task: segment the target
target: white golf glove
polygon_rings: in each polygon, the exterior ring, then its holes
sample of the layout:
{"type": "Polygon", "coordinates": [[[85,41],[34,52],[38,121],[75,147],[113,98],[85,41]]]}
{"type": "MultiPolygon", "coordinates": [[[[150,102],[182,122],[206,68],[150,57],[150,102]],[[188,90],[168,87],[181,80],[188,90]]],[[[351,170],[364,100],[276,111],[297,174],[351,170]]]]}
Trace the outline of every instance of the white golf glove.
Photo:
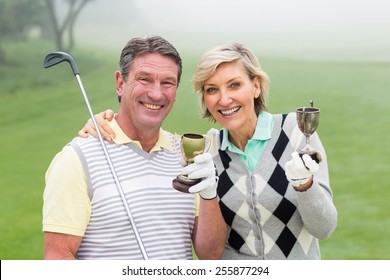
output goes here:
{"type": "Polygon", "coordinates": [[[285,171],[287,179],[292,185],[293,187],[297,187],[300,185],[304,184],[309,181],[309,180],[317,171],[319,167],[318,163],[312,159],[309,155],[306,154],[301,157],[299,155],[296,151],[292,153],[292,160],[288,161],[285,165],[285,171]]]}
{"type": "Polygon", "coordinates": [[[181,175],[187,175],[191,179],[202,179],[202,181],[195,185],[189,188],[189,193],[198,193],[204,199],[209,200],[214,198],[217,196],[217,192],[216,192],[218,180],[218,176],[216,176],[216,172],[212,158],[211,153],[204,153],[194,157],[194,163],[187,165],[182,171],[181,175]]]}

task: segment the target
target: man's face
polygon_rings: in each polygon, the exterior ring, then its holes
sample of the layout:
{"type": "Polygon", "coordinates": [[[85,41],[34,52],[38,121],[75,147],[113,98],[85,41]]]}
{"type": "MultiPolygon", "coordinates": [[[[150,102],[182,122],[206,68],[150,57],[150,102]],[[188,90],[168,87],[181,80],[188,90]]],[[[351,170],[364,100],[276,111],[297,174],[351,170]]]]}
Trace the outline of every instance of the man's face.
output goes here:
{"type": "Polygon", "coordinates": [[[117,93],[121,98],[120,109],[118,115],[126,116],[126,124],[131,126],[136,131],[148,129],[159,129],[163,121],[172,108],[175,101],[178,82],[178,68],[175,62],[172,58],[156,53],[148,53],[140,56],[135,59],[131,67],[126,82],[119,72],[116,73],[116,83],[117,93]]]}

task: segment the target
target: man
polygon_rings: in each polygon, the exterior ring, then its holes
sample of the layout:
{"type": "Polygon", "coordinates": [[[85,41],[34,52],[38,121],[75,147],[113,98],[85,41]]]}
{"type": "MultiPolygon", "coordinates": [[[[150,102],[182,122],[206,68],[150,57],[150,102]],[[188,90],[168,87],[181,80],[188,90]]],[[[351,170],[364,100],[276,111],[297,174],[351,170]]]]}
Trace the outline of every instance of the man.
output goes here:
{"type": "MultiPolygon", "coordinates": [[[[179,139],[161,128],[162,123],[174,104],[182,70],[181,59],[175,48],[163,38],[156,36],[143,39],[135,38],[129,41],[122,51],[119,64],[120,70],[115,73],[117,95],[120,101],[119,111],[110,125],[116,136],[113,143],[107,143],[107,147],[112,159],[148,258],[153,259],[192,259],[192,245],[199,259],[218,259],[222,255],[226,237],[226,227],[220,212],[216,196],[216,181],[215,170],[210,154],[204,154],[197,157],[194,164],[183,168],[179,163],[180,156],[179,139]],[[192,178],[201,178],[201,182],[191,188],[189,192],[199,192],[199,200],[195,200],[195,195],[179,192],[172,187],[172,180],[181,172],[192,178]]],[[[133,230],[125,211],[99,142],[96,138],[90,137],[86,139],[76,138],[61,151],[53,160],[46,174],[46,185],[44,193],[43,220],[44,242],[44,259],[141,259],[142,255],[133,230]]]]}

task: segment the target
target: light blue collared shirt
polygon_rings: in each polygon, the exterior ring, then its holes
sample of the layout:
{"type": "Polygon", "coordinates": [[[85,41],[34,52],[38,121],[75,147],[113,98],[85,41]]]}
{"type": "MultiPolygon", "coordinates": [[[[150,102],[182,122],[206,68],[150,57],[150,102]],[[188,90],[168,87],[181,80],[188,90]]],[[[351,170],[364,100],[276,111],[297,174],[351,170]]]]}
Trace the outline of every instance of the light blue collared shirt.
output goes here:
{"type": "Polygon", "coordinates": [[[221,150],[225,150],[227,149],[232,152],[237,154],[244,162],[248,169],[249,169],[252,173],[258,162],[258,161],[262,154],[265,146],[271,137],[274,121],[273,115],[264,111],[260,112],[258,118],[254,134],[247,144],[244,152],[237,148],[234,144],[229,141],[228,136],[228,132],[226,128],[223,128],[223,137],[221,146],[221,150]]]}

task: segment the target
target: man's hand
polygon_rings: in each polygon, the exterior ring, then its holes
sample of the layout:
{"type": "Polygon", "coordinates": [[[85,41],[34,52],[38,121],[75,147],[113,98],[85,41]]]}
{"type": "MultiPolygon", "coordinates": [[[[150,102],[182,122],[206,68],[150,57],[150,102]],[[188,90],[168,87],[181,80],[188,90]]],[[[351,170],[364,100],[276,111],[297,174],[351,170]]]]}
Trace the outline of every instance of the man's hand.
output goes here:
{"type": "Polygon", "coordinates": [[[195,157],[193,163],[185,167],[182,172],[182,175],[187,175],[191,179],[202,179],[202,181],[188,189],[190,193],[198,193],[204,199],[209,200],[214,198],[218,195],[216,191],[218,180],[218,176],[216,176],[216,172],[212,157],[210,153],[205,153],[195,157]]]}
{"type": "Polygon", "coordinates": [[[287,179],[292,185],[292,186],[297,187],[304,184],[308,182],[317,171],[319,167],[318,163],[315,162],[310,156],[306,154],[301,157],[299,156],[298,152],[292,152],[292,160],[288,161],[285,165],[285,171],[287,179]]]}

